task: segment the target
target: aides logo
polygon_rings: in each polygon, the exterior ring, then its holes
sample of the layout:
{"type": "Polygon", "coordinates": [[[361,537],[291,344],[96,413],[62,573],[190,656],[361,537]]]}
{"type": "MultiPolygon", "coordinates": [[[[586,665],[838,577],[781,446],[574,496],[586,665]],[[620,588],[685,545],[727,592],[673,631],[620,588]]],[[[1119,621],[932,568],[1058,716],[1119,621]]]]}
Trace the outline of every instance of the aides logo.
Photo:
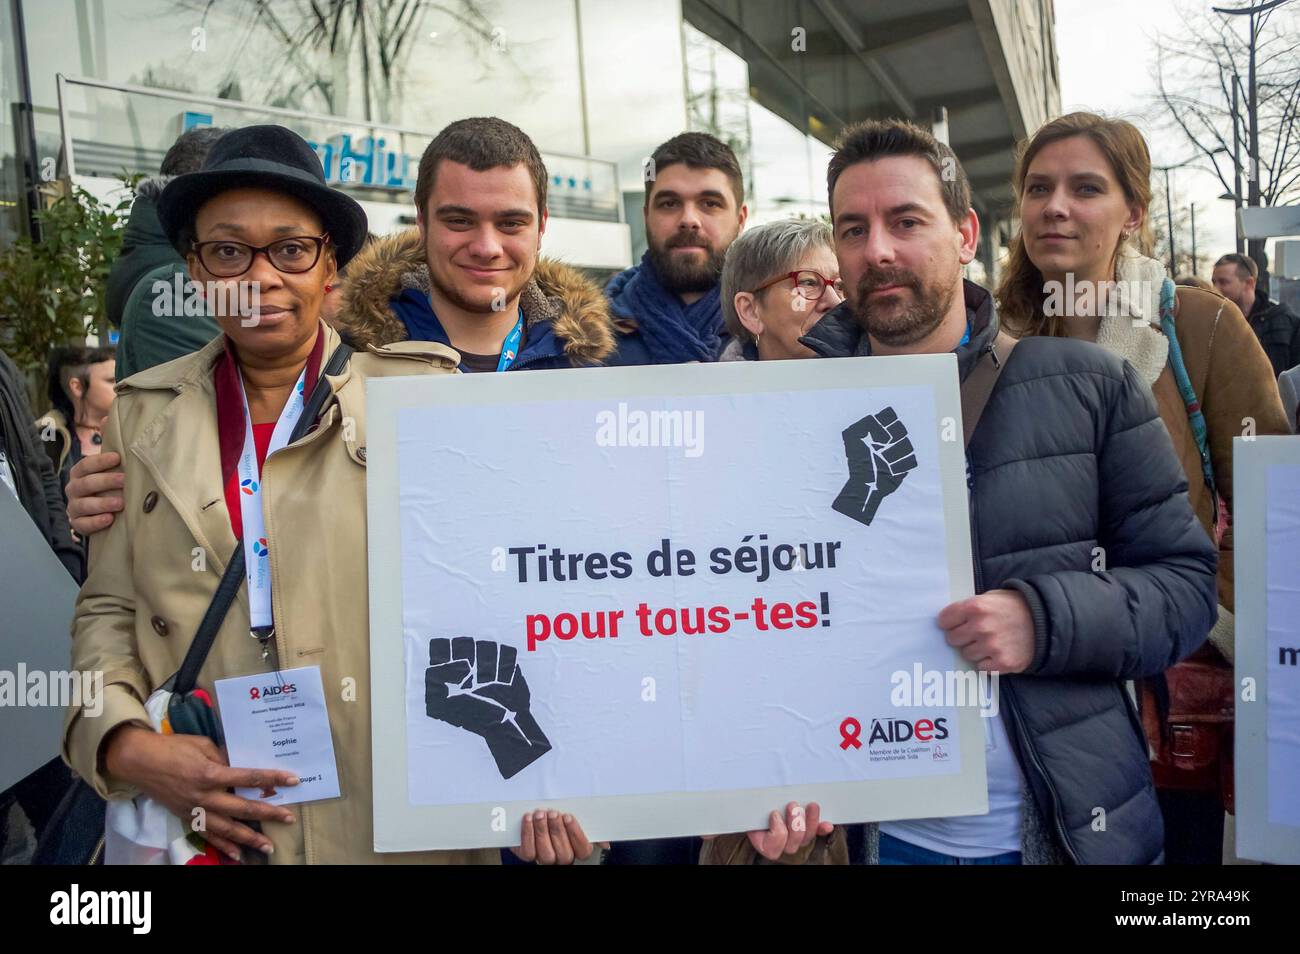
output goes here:
{"type": "Polygon", "coordinates": [[[286,695],[296,693],[296,685],[291,683],[260,688],[254,687],[250,688],[250,701],[257,701],[265,697],[273,697],[286,695]]]}
{"type": "MultiPolygon", "coordinates": [[[[865,755],[870,763],[878,763],[917,761],[925,757],[937,762],[948,762],[951,753],[938,743],[951,738],[947,717],[910,719],[898,718],[872,718],[868,729],[865,755]]],[[[863,733],[862,724],[855,718],[850,717],[843,720],[840,726],[840,748],[846,750],[864,748],[859,736],[863,733]]]]}
{"type": "Polygon", "coordinates": [[[910,719],[898,718],[873,718],[870,724],[867,743],[867,759],[871,763],[914,762],[924,758],[939,762],[948,762],[949,754],[939,743],[950,738],[950,732],[947,717],[910,719]]]}
{"type": "Polygon", "coordinates": [[[878,743],[896,744],[911,741],[925,743],[947,739],[949,734],[945,716],[935,719],[922,718],[914,721],[898,718],[872,720],[868,743],[869,747],[878,743]]]}

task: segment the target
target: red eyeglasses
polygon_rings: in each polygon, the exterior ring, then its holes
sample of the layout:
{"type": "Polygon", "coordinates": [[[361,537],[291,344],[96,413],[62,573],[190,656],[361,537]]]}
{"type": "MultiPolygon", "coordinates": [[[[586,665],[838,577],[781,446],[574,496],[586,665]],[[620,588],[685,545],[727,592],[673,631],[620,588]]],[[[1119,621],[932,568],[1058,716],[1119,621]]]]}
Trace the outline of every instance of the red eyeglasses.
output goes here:
{"type": "Polygon", "coordinates": [[[772,279],[754,289],[755,293],[785,280],[793,280],[796,293],[806,300],[814,302],[819,301],[828,287],[834,287],[839,297],[844,299],[844,285],[841,279],[828,279],[815,270],[804,269],[789,272],[772,279]]]}

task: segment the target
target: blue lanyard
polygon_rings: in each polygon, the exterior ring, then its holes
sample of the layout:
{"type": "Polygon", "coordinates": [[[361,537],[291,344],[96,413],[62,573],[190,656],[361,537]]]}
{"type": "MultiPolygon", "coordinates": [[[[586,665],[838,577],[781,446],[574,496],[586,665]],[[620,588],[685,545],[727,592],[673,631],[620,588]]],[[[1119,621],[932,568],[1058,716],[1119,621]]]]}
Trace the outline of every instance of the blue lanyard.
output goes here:
{"type": "Polygon", "coordinates": [[[968,319],[966,326],[965,332],[963,337],[959,343],[959,347],[965,345],[969,342],[971,335],[971,324],[968,319]]]}
{"type": "Polygon", "coordinates": [[[519,316],[512,330],[505,338],[497,368],[498,372],[508,370],[516,360],[518,348],[522,336],[524,325],[524,318],[521,306],[519,316]]]}

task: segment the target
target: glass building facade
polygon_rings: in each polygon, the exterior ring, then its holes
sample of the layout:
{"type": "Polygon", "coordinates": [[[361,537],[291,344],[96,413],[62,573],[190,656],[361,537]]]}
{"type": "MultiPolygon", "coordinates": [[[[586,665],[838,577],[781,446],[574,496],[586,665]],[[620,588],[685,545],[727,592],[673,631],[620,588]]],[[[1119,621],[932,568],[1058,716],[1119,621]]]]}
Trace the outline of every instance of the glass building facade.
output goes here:
{"type": "MultiPolygon", "coordinates": [[[[1016,95],[992,89],[974,37],[982,21],[992,22],[1008,63],[1023,52],[1009,14],[1049,23],[1051,0],[930,0],[873,4],[805,0],[188,0],[0,0],[0,91],[6,107],[0,119],[0,247],[28,230],[36,186],[66,175],[103,184],[124,173],[153,173],[174,138],[189,125],[283,122],[313,141],[332,179],[366,202],[377,232],[413,222],[409,191],[423,146],[446,122],[468,116],[496,114],[530,133],[547,160],[555,234],[580,250],[578,264],[606,270],[634,261],[643,249],[641,166],[657,144],[685,129],[710,131],[731,144],[743,163],[752,223],[789,215],[826,216],[825,169],[831,143],[845,124],[874,115],[925,115],[942,79],[972,111],[952,121],[989,151],[986,110],[1017,109],[1016,95]],[[913,68],[905,44],[950,41],[955,57],[928,57],[925,71],[913,68]],[[953,39],[952,24],[969,32],[953,39]]],[[[1006,149],[991,160],[1009,167],[1013,135],[1023,135],[1012,121],[1006,149]]]]}
{"type": "MultiPolygon", "coordinates": [[[[642,163],[657,144],[686,128],[708,130],[730,142],[743,160],[753,220],[825,213],[824,170],[829,141],[845,118],[790,84],[779,61],[753,68],[745,55],[769,57],[748,33],[729,36],[748,16],[751,28],[778,14],[763,3],[706,5],[676,0],[497,0],[396,4],[360,0],[308,3],[239,0],[6,0],[0,7],[0,84],[7,107],[0,122],[0,243],[24,231],[34,178],[67,173],[70,162],[78,177],[111,178],[121,172],[155,172],[165,150],[186,125],[285,121],[316,142],[333,178],[375,200],[405,201],[408,195],[381,195],[413,183],[414,163],[428,138],[453,118],[498,115],[526,129],[546,155],[552,174],[552,216],[624,220],[630,225],[632,257],[641,250],[642,163]],[[310,114],[311,120],[244,108],[224,110],[211,99],[310,114]],[[366,134],[372,123],[389,132],[380,156],[366,134]],[[349,184],[337,167],[351,156],[357,175],[349,184]],[[75,81],[63,84],[63,118],[60,112],[60,75],[75,81]],[[760,82],[764,70],[782,83],[760,82]],[[137,86],[165,95],[142,95],[137,86]]],[[[799,77],[832,103],[841,75],[799,77]]]]}

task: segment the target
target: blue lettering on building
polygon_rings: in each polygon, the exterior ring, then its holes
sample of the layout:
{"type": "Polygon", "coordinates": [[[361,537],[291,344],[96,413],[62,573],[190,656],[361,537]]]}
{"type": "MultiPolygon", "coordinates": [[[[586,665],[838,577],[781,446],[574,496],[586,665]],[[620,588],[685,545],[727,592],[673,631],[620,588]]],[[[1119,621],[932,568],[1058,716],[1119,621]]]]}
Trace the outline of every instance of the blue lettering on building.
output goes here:
{"type": "Polygon", "coordinates": [[[367,136],[355,140],[350,134],[339,134],[324,142],[307,141],[321,160],[327,182],[395,189],[414,188],[415,183],[410,174],[413,158],[405,153],[389,150],[387,142],[383,137],[367,136]]]}

